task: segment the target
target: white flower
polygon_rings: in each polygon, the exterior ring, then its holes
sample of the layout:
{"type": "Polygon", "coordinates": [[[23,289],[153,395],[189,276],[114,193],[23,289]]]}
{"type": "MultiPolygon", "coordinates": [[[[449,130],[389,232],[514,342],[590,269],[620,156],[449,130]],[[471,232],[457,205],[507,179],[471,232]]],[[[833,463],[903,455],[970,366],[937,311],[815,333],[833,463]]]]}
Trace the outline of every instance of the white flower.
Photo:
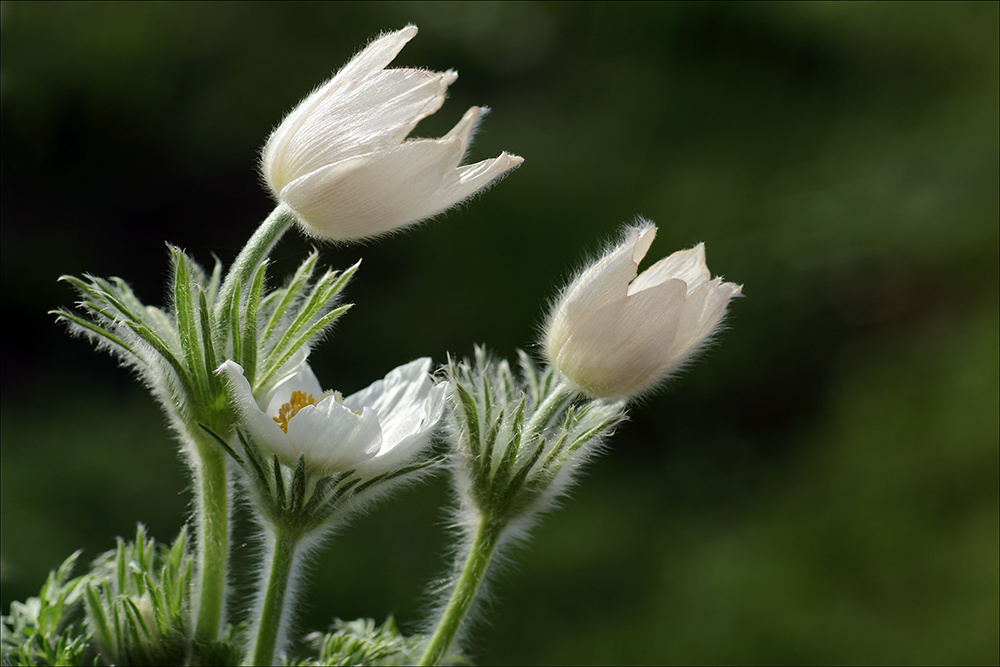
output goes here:
{"type": "Polygon", "coordinates": [[[741,293],[741,286],[711,277],[706,263],[703,243],[660,260],[637,277],[637,267],[655,238],[656,226],[628,228],[624,241],[583,272],[561,295],[549,317],[545,331],[544,348],[549,361],[571,381],[589,394],[600,397],[628,397],[650,388],[680,366],[707,340],[720,321],[731,298],[741,293]]]}
{"type": "Polygon", "coordinates": [[[324,393],[307,362],[303,361],[291,372],[272,385],[260,399],[256,400],[240,366],[232,361],[226,361],[218,370],[229,377],[232,398],[240,416],[239,424],[257,445],[266,447],[288,466],[295,466],[302,455],[309,470],[322,474],[354,470],[363,477],[370,477],[397,469],[413,460],[429,442],[444,408],[446,385],[434,383],[428,374],[431,364],[430,358],[421,358],[392,370],[384,379],[345,399],[335,392],[324,393]]]}
{"type": "Polygon", "coordinates": [[[273,132],[263,151],[262,174],[275,197],[293,210],[309,234],[335,240],[352,240],[384,234],[435,215],[470,197],[522,162],[520,157],[504,153],[498,157],[459,167],[483,108],[472,107],[449,133],[440,139],[405,140],[418,122],[441,108],[447,87],[458,77],[454,71],[438,73],[417,69],[384,69],[418,30],[412,26],[377,38],[330,79],[301,102],[273,132]]]}

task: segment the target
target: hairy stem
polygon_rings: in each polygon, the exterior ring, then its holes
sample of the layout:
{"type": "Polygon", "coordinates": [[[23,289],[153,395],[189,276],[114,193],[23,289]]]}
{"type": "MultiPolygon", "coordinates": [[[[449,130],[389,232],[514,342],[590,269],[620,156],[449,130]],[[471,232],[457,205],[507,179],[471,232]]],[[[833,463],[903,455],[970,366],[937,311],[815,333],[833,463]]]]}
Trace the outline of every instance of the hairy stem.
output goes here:
{"type": "Polygon", "coordinates": [[[273,526],[274,533],[271,537],[271,546],[266,574],[261,581],[262,589],[259,594],[258,603],[259,616],[256,620],[254,645],[250,657],[249,665],[273,665],[275,654],[282,649],[284,631],[283,624],[289,621],[285,617],[290,595],[290,588],[298,547],[301,539],[299,535],[286,532],[280,527],[273,526]]]}
{"type": "MultiPolygon", "coordinates": [[[[252,282],[252,278],[259,265],[295,220],[295,214],[284,204],[279,204],[261,224],[248,241],[235,260],[223,282],[217,302],[216,320],[219,324],[219,332],[226,332],[229,326],[231,302],[237,284],[247,290],[252,282]]],[[[222,345],[225,341],[217,340],[217,345],[222,345]]],[[[240,332],[231,332],[236,336],[240,332]]]]}
{"type": "Polygon", "coordinates": [[[199,640],[213,640],[217,637],[222,621],[224,610],[228,552],[229,514],[229,498],[226,453],[200,436],[196,441],[199,464],[196,468],[196,481],[198,488],[196,512],[197,538],[197,577],[198,613],[194,636],[199,640]]]}
{"type": "Polygon", "coordinates": [[[458,580],[442,616],[420,661],[420,665],[438,665],[447,653],[472,605],[485,576],[502,534],[502,528],[486,517],[482,517],[458,580]]]}

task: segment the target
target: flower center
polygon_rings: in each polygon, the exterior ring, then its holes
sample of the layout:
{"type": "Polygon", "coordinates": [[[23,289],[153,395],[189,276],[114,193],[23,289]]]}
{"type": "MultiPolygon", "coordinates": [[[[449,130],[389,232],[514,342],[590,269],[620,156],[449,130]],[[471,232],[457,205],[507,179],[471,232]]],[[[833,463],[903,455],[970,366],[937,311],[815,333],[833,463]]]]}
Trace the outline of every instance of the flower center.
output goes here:
{"type": "Polygon", "coordinates": [[[314,396],[300,391],[293,391],[289,402],[285,403],[280,407],[278,416],[272,419],[287,435],[288,421],[307,405],[315,405],[316,402],[314,396]]]}

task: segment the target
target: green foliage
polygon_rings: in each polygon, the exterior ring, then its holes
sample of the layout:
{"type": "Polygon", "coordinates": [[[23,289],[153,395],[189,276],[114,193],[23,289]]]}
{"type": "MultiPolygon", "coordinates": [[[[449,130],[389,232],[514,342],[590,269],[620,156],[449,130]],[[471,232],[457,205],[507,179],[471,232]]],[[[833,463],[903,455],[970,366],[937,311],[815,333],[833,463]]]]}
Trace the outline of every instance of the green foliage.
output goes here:
{"type": "Polygon", "coordinates": [[[579,399],[575,392],[562,383],[554,368],[539,370],[526,354],[520,353],[522,377],[516,380],[507,361],[497,362],[489,359],[484,349],[478,347],[474,364],[467,361],[449,363],[448,376],[455,390],[449,399],[449,410],[457,453],[456,470],[461,485],[480,512],[500,527],[544,509],[571,481],[574,471],[599,447],[602,440],[624,416],[624,402],[579,399]]]}
{"type": "MultiPolygon", "coordinates": [[[[391,615],[380,627],[371,619],[360,619],[353,621],[336,620],[328,633],[313,632],[305,637],[305,645],[316,654],[316,658],[308,658],[289,663],[297,667],[328,667],[354,665],[401,665],[414,664],[422,647],[424,638],[418,634],[407,638],[400,631],[391,615]]],[[[469,664],[468,659],[457,651],[447,656],[447,664],[469,664]]]]}
{"type": "MultiPolygon", "coordinates": [[[[219,431],[228,432],[231,422],[225,389],[215,370],[222,359],[234,359],[243,366],[245,375],[258,391],[285,364],[327,334],[350,306],[335,306],[340,294],[356,271],[359,263],[342,272],[326,270],[318,278],[313,276],[318,255],[312,251],[284,287],[265,292],[267,261],[259,256],[248,285],[242,286],[236,264],[225,282],[221,282],[222,266],[217,262],[210,274],[181,249],[168,245],[171,258],[171,306],[167,310],[143,304],[128,284],[118,278],[107,280],[87,275],[84,279],[62,276],[81,295],[76,312],[64,308],[52,312],[74,332],[90,339],[100,348],[107,348],[136,371],[158,399],[182,437],[199,421],[211,424],[219,431]]],[[[269,220],[260,229],[279,226],[269,220]]],[[[282,223],[280,209],[274,217],[282,223]]]]}
{"type": "Polygon", "coordinates": [[[12,603],[9,616],[2,616],[2,649],[4,665],[85,665],[89,647],[90,633],[84,624],[81,612],[84,592],[89,583],[88,575],[69,578],[81,552],[76,552],[64,561],[58,569],[50,573],[38,595],[25,601],[12,603]]]}
{"type": "Polygon", "coordinates": [[[37,597],[11,604],[11,615],[3,617],[3,662],[12,665],[158,665],[183,664],[228,665],[241,661],[245,626],[229,627],[219,640],[207,642],[192,641],[191,598],[194,560],[189,551],[188,529],[184,528],[171,546],[157,544],[139,524],[134,541],[118,540],[117,548],[98,557],[87,574],[69,579],[80,552],[67,559],[57,571],[51,572],[37,597]]]}
{"type": "Polygon", "coordinates": [[[274,374],[298,352],[326,334],[350,306],[333,307],[340,293],[360,266],[360,261],[341,273],[327,270],[316,280],[311,280],[318,255],[314,250],[302,263],[285,287],[273,290],[261,300],[262,272],[258,272],[246,302],[246,320],[258,322],[255,326],[244,325],[243,357],[247,357],[247,349],[256,338],[260,340],[259,353],[248,370],[244,367],[244,374],[254,387],[255,394],[273,378],[274,374]],[[252,370],[259,367],[261,372],[257,375],[252,370]]]}
{"type": "Polygon", "coordinates": [[[140,523],[137,529],[135,541],[128,544],[119,538],[117,548],[98,559],[86,586],[86,602],[88,623],[100,649],[100,654],[106,664],[180,664],[188,656],[191,633],[191,606],[190,595],[194,560],[188,553],[187,529],[183,529],[171,547],[157,545],[140,523]]]}
{"type": "Polygon", "coordinates": [[[300,536],[309,534],[361,507],[366,500],[387,490],[392,484],[401,482],[435,466],[438,462],[432,459],[421,460],[365,479],[352,469],[343,473],[315,474],[308,470],[304,457],[300,457],[294,468],[282,464],[276,455],[265,458],[259,446],[241,429],[237,428],[236,434],[244,456],[239,454],[218,434],[203,426],[205,430],[233,459],[246,473],[249,489],[256,506],[268,521],[300,536]]]}

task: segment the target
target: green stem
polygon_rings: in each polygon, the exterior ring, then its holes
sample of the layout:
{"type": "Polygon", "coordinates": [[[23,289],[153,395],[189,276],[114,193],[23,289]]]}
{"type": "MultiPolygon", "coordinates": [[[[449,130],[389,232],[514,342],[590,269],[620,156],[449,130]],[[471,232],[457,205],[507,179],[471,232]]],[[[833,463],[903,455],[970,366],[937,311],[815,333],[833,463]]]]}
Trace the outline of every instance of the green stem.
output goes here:
{"type": "MultiPolygon", "coordinates": [[[[232,298],[237,284],[243,289],[248,289],[252,281],[252,277],[260,264],[296,219],[294,213],[284,204],[279,204],[261,224],[250,238],[233,263],[223,282],[217,304],[216,320],[219,324],[219,331],[224,334],[228,331],[232,298]]],[[[215,344],[220,345],[225,341],[217,340],[215,344]]],[[[239,335],[237,331],[232,335],[239,335]]]]}
{"type": "Polygon", "coordinates": [[[500,540],[502,528],[484,516],[481,521],[474,538],[461,573],[443,614],[419,663],[421,666],[438,665],[447,653],[471,607],[484,578],[491,560],[500,540]]]}
{"type": "Polygon", "coordinates": [[[195,630],[195,639],[208,641],[216,639],[221,625],[224,609],[228,551],[229,511],[228,483],[226,453],[201,437],[196,437],[197,455],[200,460],[196,470],[198,493],[196,513],[197,527],[197,573],[198,615],[195,630]]]}
{"type": "Polygon", "coordinates": [[[285,619],[285,608],[289,598],[289,588],[295,562],[297,548],[300,541],[300,535],[286,533],[280,527],[274,526],[273,530],[270,560],[266,577],[261,583],[265,586],[259,609],[260,615],[256,624],[255,641],[249,665],[273,665],[275,652],[280,649],[279,640],[282,635],[282,623],[285,619]]]}

